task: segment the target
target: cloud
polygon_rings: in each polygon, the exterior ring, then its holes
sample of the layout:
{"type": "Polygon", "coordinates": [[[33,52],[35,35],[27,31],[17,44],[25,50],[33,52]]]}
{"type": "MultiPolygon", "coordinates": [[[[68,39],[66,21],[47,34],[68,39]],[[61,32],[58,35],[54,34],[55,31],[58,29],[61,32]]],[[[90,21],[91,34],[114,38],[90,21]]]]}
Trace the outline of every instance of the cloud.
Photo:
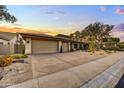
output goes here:
{"type": "Polygon", "coordinates": [[[41,34],[55,35],[62,33],[60,34],[69,34],[70,33],[68,28],[45,28],[33,29],[29,28],[31,29],[26,28],[12,27],[11,28],[6,26],[0,26],[0,32],[9,32],[13,33],[18,32],[24,33],[28,33],[41,34]]]}
{"type": "Polygon", "coordinates": [[[13,32],[11,33],[19,32],[26,33],[30,33],[43,34],[53,34],[52,31],[51,31],[47,29],[33,30],[35,29],[28,29],[16,27],[10,27],[12,28],[4,26],[0,26],[0,32],[13,32]]]}
{"type": "Polygon", "coordinates": [[[15,23],[12,25],[19,26],[23,26],[20,24],[15,24],[15,23]]]}
{"type": "Polygon", "coordinates": [[[55,14],[55,12],[53,11],[49,11],[45,12],[45,14],[55,14]]]}
{"type": "Polygon", "coordinates": [[[65,27],[66,28],[67,28],[73,31],[80,30],[82,30],[83,26],[81,22],[70,22],[72,21],[68,22],[67,23],[65,27]]]}
{"type": "Polygon", "coordinates": [[[45,11],[45,14],[66,14],[66,12],[60,9],[53,9],[48,6],[44,5],[46,6],[42,6],[38,9],[42,10],[41,9],[45,11]]]}
{"type": "Polygon", "coordinates": [[[66,14],[66,12],[58,10],[56,12],[59,14],[66,14]]]}
{"type": "Polygon", "coordinates": [[[121,41],[124,41],[124,32],[122,31],[114,31],[116,32],[111,32],[113,33],[109,34],[115,37],[119,37],[121,41]]]}
{"type": "Polygon", "coordinates": [[[72,26],[73,24],[73,22],[67,22],[68,27],[69,26],[72,26]]]}
{"type": "Polygon", "coordinates": [[[53,15],[54,14],[58,14],[65,15],[66,13],[66,12],[59,10],[48,10],[44,13],[46,14],[50,14],[53,15]]]}
{"type": "Polygon", "coordinates": [[[73,22],[69,21],[71,22],[67,22],[67,26],[70,27],[80,27],[81,26],[81,22],[73,22]]]}
{"type": "Polygon", "coordinates": [[[124,14],[124,9],[117,8],[115,11],[116,14],[124,14]]]}
{"type": "Polygon", "coordinates": [[[53,19],[58,20],[60,19],[60,17],[56,17],[53,19]]]}
{"type": "Polygon", "coordinates": [[[120,31],[115,31],[117,32],[111,32],[110,34],[111,36],[120,38],[121,41],[124,41],[124,32],[120,31]]]}
{"type": "Polygon", "coordinates": [[[100,9],[101,12],[103,12],[107,11],[107,8],[103,6],[101,6],[100,9]]]}
{"type": "Polygon", "coordinates": [[[110,34],[117,37],[121,37],[124,36],[124,32],[116,31],[117,32],[113,32],[110,34]]]}
{"type": "Polygon", "coordinates": [[[47,9],[49,8],[46,6],[42,6],[41,8],[46,10],[47,9]]]}
{"type": "Polygon", "coordinates": [[[66,13],[66,12],[58,10],[48,10],[44,13],[53,17],[51,18],[54,20],[59,20],[64,18],[69,15],[66,13]]]}

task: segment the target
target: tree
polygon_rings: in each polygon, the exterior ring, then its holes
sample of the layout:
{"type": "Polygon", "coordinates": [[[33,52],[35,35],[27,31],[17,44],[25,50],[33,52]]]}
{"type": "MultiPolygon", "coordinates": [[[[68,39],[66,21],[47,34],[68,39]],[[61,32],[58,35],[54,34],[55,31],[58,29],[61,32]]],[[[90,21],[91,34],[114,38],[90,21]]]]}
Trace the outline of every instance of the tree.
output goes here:
{"type": "Polygon", "coordinates": [[[81,35],[80,31],[76,31],[76,32],[70,34],[70,37],[72,40],[79,41],[81,37],[81,35]]]}
{"type": "Polygon", "coordinates": [[[89,40],[89,51],[94,53],[95,51],[95,47],[96,41],[94,36],[92,37],[90,37],[89,40]]]}
{"type": "Polygon", "coordinates": [[[70,39],[73,40],[74,40],[75,36],[74,38],[74,33],[71,33],[70,35],[70,39]]]}
{"type": "MultiPolygon", "coordinates": [[[[16,17],[10,14],[8,11],[7,7],[4,5],[0,5],[0,21],[9,23],[13,23],[17,21],[16,17]]],[[[12,57],[8,56],[4,56],[6,57],[0,58],[0,80],[3,78],[4,74],[2,73],[6,73],[4,71],[4,66],[6,66],[12,63],[13,60],[12,57]]]]}
{"type": "Polygon", "coordinates": [[[17,21],[16,17],[9,13],[7,7],[4,5],[0,5],[0,21],[4,22],[13,23],[17,21]]]}
{"type": "Polygon", "coordinates": [[[113,27],[112,25],[107,25],[109,24],[106,25],[102,23],[98,22],[94,22],[96,23],[90,24],[86,27],[85,26],[84,30],[82,30],[81,34],[82,32],[82,38],[83,36],[88,38],[87,39],[91,44],[91,42],[95,42],[95,44],[92,44],[96,46],[95,48],[100,49],[102,43],[102,39],[105,37],[109,37],[109,34],[111,30],[113,27]]]}
{"type": "Polygon", "coordinates": [[[80,35],[81,35],[79,31],[77,31],[74,33],[76,41],[79,41],[81,37],[80,35]]]}

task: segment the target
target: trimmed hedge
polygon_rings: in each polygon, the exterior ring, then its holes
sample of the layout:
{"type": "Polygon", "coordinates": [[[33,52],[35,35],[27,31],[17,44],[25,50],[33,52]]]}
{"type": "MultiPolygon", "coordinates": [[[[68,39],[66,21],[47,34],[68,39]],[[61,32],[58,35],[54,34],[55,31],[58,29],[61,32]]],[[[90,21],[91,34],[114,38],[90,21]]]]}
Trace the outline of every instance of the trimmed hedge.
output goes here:
{"type": "Polygon", "coordinates": [[[103,42],[102,45],[108,46],[112,46],[116,44],[115,42],[103,42]]]}
{"type": "Polygon", "coordinates": [[[120,48],[119,47],[111,46],[105,46],[107,47],[102,47],[102,49],[107,50],[120,50],[120,48]]]}
{"type": "Polygon", "coordinates": [[[25,58],[29,57],[25,54],[11,54],[13,55],[9,55],[15,59],[25,58]]]}
{"type": "Polygon", "coordinates": [[[120,51],[124,51],[124,49],[117,46],[105,46],[107,47],[102,47],[103,50],[109,50],[120,51]]]}

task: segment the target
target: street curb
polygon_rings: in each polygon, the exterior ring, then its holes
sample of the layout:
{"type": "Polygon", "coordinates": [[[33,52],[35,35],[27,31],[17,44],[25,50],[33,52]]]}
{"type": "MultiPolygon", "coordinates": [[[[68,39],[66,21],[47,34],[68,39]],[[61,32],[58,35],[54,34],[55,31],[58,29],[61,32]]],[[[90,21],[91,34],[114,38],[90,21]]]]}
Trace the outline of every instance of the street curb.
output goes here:
{"type": "Polygon", "coordinates": [[[120,61],[109,68],[99,75],[97,76],[93,79],[87,83],[81,86],[83,88],[114,88],[120,79],[124,72],[124,60],[120,60],[120,61]]]}

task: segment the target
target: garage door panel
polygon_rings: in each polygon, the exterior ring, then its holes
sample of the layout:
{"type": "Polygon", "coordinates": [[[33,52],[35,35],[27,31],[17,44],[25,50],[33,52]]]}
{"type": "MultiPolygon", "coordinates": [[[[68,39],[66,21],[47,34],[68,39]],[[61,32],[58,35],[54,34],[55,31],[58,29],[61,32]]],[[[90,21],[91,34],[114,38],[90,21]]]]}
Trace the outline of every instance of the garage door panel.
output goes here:
{"type": "Polygon", "coordinates": [[[68,52],[68,43],[63,43],[63,52],[68,52]]]}
{"type": "Polygon", "coordinates": [[[57,42],[55,41],[50,41],[36,40],[32,40],[32,52],[33,54],[44,53],[56,53],[57,51],[57,42]]]}

